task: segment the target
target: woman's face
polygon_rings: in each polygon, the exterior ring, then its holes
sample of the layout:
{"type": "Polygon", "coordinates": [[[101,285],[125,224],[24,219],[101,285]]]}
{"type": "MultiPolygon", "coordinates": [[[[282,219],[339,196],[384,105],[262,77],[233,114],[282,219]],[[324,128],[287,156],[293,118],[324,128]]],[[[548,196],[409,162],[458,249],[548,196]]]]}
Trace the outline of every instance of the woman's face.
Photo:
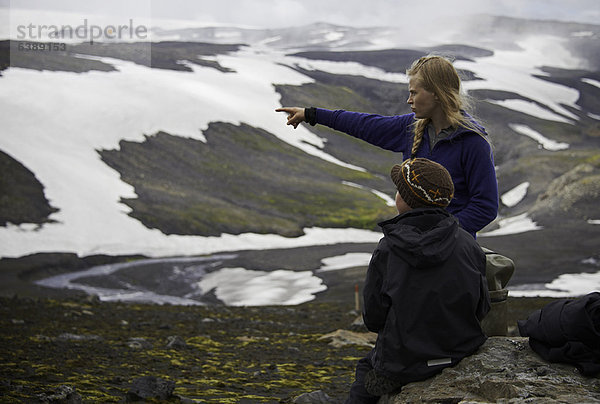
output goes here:
{"type": "Polygon", "coordinates": [[[440,108],[437,98],[434,93],[425,90],[422,86],[418,76],[411,76],[409,79],[409,96],[407,103],[411,105],[411,110],[415,113],[415,117],[419,119],[432,118],[433,116],[440,108]]]}

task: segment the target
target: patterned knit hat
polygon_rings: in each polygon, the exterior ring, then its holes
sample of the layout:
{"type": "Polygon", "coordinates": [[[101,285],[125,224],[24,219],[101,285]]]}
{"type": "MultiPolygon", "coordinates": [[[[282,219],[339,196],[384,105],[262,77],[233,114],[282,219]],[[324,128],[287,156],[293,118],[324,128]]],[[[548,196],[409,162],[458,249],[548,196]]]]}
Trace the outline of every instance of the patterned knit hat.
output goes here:
{"type": "Polygon", "coordinates": [[[443,166],[430,160],[423,158],[407,159],[400,165],[393,165],[391,172],[391,177],[398,190],[399,194],[410,208],[429,207],[446,207],[453,198],[454,188],[451,176],[443,166]]]}

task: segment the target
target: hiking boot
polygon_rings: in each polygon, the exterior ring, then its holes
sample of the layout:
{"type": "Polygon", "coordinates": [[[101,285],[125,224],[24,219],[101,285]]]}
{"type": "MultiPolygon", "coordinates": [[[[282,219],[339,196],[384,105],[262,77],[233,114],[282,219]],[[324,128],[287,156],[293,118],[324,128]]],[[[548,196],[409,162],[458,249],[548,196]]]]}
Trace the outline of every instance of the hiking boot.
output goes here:
{"type": "Polygon", "coordinates": [[[401,389],[402,383],[396,380],[388,378],[388,377],[382,374],[377,372],[373,369],[368,372],[365,377],[365,387],[367,392],[375,396],[381,396],[392,392],[401,389]]]}

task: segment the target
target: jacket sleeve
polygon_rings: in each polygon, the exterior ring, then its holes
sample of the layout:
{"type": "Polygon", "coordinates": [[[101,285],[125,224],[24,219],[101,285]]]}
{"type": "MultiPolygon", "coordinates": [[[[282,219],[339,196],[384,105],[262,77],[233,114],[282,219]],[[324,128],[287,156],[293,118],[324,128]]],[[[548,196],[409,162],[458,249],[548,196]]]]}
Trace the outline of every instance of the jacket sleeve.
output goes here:
{"type": "Polygon", "coordinates": [[[338,110],[329,110],[318,108],[316,110],[316,122],[365,141],[371,144],[382,148],[388,150],[405,153],[412,144],[413,133],[409,126],[414,122],[414,114],[391,116],[387,116],[338,110]]]}
{"type": "Polygon", "coordinates": [[[387,250],[382,249],[378,246],[372,257],[368,268],[367,275],[363,291],[364,304],[363,315],[364,322],[367,329],[373,332],[378,332],[383,329],[386,322],[387,314],[391,305],[391,299],[383,293],[383,284],[384,284],[388,258],[387,250]]]}
{"type": "Polygon", "coordinates": [[[455,215],[459,220],[460,226],[473,235],[484,227],[496,218],[498,210],[498,187],[492,152],[490,145],[482,136],[474,134],[465,137],[461,154],[461,158],[470,198],[469,202],[466,207],[455,215]]]}

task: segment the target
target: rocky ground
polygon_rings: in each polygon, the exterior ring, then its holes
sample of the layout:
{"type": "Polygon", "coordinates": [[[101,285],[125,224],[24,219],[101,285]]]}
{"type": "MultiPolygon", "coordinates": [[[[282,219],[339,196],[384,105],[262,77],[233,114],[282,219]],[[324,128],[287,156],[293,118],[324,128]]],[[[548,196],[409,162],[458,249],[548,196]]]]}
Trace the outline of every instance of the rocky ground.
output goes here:
{"type": "MultiPolygon", "coordinates": [[[[145,304],[108,303],[85,297],[58,298],[0,297],[0,393],[7,401],[50,402],[66,390],[87,402],[122,402],[140,377],[152,376],[175,384],[170,399],[212,403],[243,402],[290,402],[299,395],[320,390],[328,395],[333,402],[342,402],[353,379],[355,362],[370,350],[366,345],[330,346],[330,340],[320,338],[338,329],[350,329],[357,316],[352,298],[332,301],[322,295],[313,302],[287,307],[164,306],[145,304]]],[[[520,299],[509,300],[509,316],[512,324],[536,308],[548,303],[548,299],[520,299]]]]}
{"type": "Polygon", "coordinates": [[[369,348],[353,346],[334,349],[318,338],[330,331],[350,325],[356,316],[346,304],[316,303],[291,307],[231,308],[222,306],[204,307],[186,307],[93,302],[84,300],[62,300],[2,298],[0,302],[1,318],[1,393],[8,400],[41,401],[62,385],[69,385],[87,402],[117,402],[125,397],[135,379],[144,376],[153,376],[176,383],[174,394],[203,402],[221,403],[232,402],[282,402],[304,392],[323,390],[332,397],[342,399],[351,381],[354,364],[369,348]]]}
{"type": "MultiPolygon", "coordinates": [[[[139,390],[139,381],[157,380],[169,389],[166,397],[175,401],[188,400],[209,403],[246,402],[290,402],[299,395],[319,391],[328,396],[332,402],[343,402],[353,378],[355,363],[371,349],[361,341],[337,347],[330,345],[331,339],[322,337],[338,330],[365,331],[352,323],[359,317],[355,310],[354,285],[364,280],[365,267],[318,273],[329,289],[317,295],[314,301],[295,306],[251,307],[228,307],[218,304],[203,306],[182,306],[102,302],[74,290],[49,289],[33,284],[35,280],[100,264],[140,258],[97,256],[80,258],[75,255],[56,253],[0,260],[0,395],[10,402],[79,402],[121,402],[133,391],[139,390]]],[[[370,251],[371,245],[358,244],[353,246],[327,246],[284,250],[239,252],[236,263],[242,266],[266,268],[285,268],[293,262],[303,262],[296,270],[316,268],[322,257],[335,255],[345,251],[370,251]]],[[[553,300],[549,298],[508,298],[509,332],[516,336],[516,321],[553,300]]]]}
{"type": "MultiPolygon", "coordinates": [[[[366,331],[352,323],[359,317],[355,309],[354,286],[364,280],[366,268],[360,267],[316,273],[329,288],[317,294],[314,301],[295,306],[245,307],[227,307],[214,300],[214,304],[203,306],[183,306],[101,302],[76,290],[46,288],[33,284],[37,280],[61,273],[76,271],[92,266],[141,258],[133,256],[112,257],[99,255],[80,258],[73,254],[55,253],[0,260],[0,395],[8,402],[56,402],[60,398],[75,397],[87,402],[121,402],[133,391],[138,391],[140,381],[157,380],[167,387],[168,399],[209,403],[246,402],[292,402],[294,398],[302,394],[320,391],[334,402],[343,402],[352,381],[356,361],[367,353],[370,347],[361,340],[349,345],[331,346],[331,339],[322,337],[338,330],[366,331]]],[[[317,268],[322,258],[349,252],[365,252],[373,250],[371,243],[276,250],[238,252],[233,265],[251,268],[307,270],[317,268]]],[[[551,298],[508,298],[509,334],[517,336],[516,321],[550,302],[551,298]]],[[[515,363],[510,366],[529,375],[526,364],[515,363]]],[[[155,278],[162,272],[148,267],[146,277],[155,278]]],[[[518,358],[521,351],[510,353],[507,358],[518,358]]]]}

